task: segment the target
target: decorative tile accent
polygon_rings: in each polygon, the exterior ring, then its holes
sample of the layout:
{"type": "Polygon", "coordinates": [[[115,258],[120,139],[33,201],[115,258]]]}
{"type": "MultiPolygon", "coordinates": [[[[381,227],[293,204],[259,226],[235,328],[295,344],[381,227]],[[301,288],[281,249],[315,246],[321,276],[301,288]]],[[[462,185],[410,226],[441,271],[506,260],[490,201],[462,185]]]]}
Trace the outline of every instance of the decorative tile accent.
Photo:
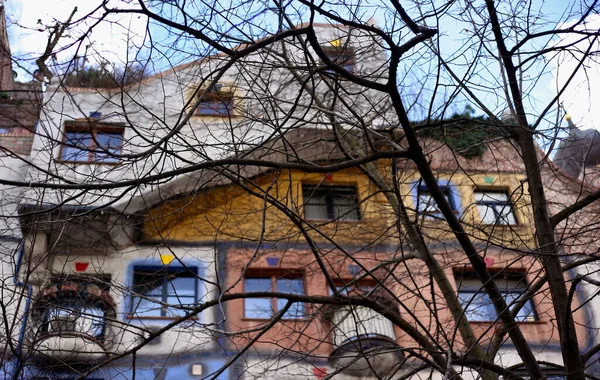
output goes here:
{"type": "Polygon", "coordinates": [[[271,257],[267,257],[266,260],[268,265],[271,266],[278,266],[279,262],[279,259],[277,258],[271,257]]]}
{"type": "Polygon", "coordinates": [[[78,272],[85,272],[87,269],[89,265],[89,263],[87,262],[75,262],[75,270],[78,272]]]}

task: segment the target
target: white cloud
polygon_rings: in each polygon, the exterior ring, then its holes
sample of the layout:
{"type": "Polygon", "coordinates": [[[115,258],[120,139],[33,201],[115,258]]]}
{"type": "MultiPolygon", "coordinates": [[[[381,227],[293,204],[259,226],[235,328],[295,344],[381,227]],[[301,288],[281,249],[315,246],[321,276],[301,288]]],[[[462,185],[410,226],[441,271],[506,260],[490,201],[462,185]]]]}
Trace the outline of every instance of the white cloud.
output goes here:
{"type": "Polygon", "coordinates": [[[8,0],[6,3],[9,22],[9,33],[11,37],[11,49],[15,58],[24,57],[29,59],[22,63],[30,68],[36,58],[40,56],[46,47],[48,36],[47,30],[39,30],[49,25],[54,25],[57,20],[65,22],[74,8],[78,7],[74,20],[80,19],[89,14],[92,15],[83,20],[62,39],[59,46],[67,49],[57,53],[57,60],[62,61],[68,60],[76,54],[83,55],[86,45],[91,45],[88,51],[88,56],[93,59],[104,59],[116,63],[122,63],[133,58],[127,56],[134,48],[142,43],[146,25],[146,18],[135,15],[112,15],[97,25],[89,32],[89,28],[97,21],[102,11],[93,12],[101,1],[93,0],[82,1],[78,0],[8,0]],[[77,45],[71,46],[76,40],[89,33],[84,39],[79,52],[76,51],[77,45]],[[37,21],[41,19],[41,26],[37,21]]]}
{"type": "MultiPolygon", "coordinates": [[[[600,42],[596,40],[590,51],[595,54],[587,58],[583,65],[574,76],[560,100],[568,114],[572,115],[572,120],[579,128],[584,129],[594,128],[600,130],[600,57],[598,53],[600,49],[600,42]]],[[[554,93],[565,85],[576,68],[580,60],[590,45],[591,38],[575,44],[582,36],[573,34],[563,36],[556,42],[555,46],[562,46],[574,44],[573,48],[569,49],[569,53],[562,53],[551,62],[554,67],[554,81],[551,86],[554,93]]],[[[588,22],[578,29],[585,29],[595,31],[600,30],[600,16],[596,15],[589,18],[588,22]]]]}

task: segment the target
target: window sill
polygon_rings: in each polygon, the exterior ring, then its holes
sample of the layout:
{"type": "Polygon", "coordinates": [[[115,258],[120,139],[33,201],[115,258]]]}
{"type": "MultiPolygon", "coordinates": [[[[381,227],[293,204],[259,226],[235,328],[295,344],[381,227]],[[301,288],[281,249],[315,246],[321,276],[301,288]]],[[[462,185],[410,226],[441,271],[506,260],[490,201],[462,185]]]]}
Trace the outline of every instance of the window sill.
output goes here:
{"type": "MultiPolygon", "coordinates": [[[[517,324],[534,325],[540,325],[548,323],[545,321],[536,320],[534,321],[516,321],[517,324]]],[[[490,325],[498,323],[503,323],[499,320],[494,320],[496,321],[469,321],[469,323],[471,323],[479,325],[490,325]]]]}
{"type": "MultiPolygon", "coordinates": [[[[251,318],[243,317],[241,320],[245,322],[268,322],[272,320],[272,318],[251,318]]],[[[300,322],[304,323],[310,321],[306,318],[298,319],[285,319],[281,318],[278,322],[291,322],[296,323],[300,322]]]]}
{"type": "Polygon", "coordinates": [[[119,165],[123,162],[122,161],[114,162],[108,162],[86,161],[72,161],[60,159],[56,159],[55,162],[62,164],[69,165],[98,165],[115,166],[119,165]]]}
{"type": "Polygon", "coordinates": [[[309,222],[326,223],[330,223],[334,222],[339,223],[358,224],[364,221],[362,220],[350,220],[330,219],[323,219],[309,218],[305,218],[305,221],[309,222]]]}
{"type": "Polygon", "coordinates": [[[205,114],[193,113],[195,114],[191,116],[205,119],[203,118],[209,118],[221,120],[224,119],[240,119],[244,116],[236,114],[205,114]]]}
{"type": "Polygon", "coordinates": [[[159,320],[174,321],[180,319],[185,318],[185,320],[199,320],[199,317],[197,316],[187,318],[184,316],[179,317],[159,316],[136,316],[129,314],[126,315],[127,320],[159,320]]]}

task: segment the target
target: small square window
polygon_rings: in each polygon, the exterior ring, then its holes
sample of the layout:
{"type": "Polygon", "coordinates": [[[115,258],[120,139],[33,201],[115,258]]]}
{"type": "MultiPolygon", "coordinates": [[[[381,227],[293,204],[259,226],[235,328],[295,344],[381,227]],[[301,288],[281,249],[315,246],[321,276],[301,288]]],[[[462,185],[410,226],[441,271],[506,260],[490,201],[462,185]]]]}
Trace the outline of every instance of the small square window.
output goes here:
{"type": "MultiPolygon", "coordinates": [[[[482,322],[495,322],[498,318],[494,306],[491,301],[488,294],[483,285],[476,275],[471,273],[467,273],[454,276],[457,284],[459,300],[469,321],[482,322]]],[[[494,280],[509,307],[526,291],[528,287],[523,274],[517,273],[509,273],[502,276],[498,275],[494,276],[494,280]]],[[[518,312],[515,318],[517,322],[534,321],[538,320],[532,299],[528,299],[524,305],[518,312]]]]}
{"type": "Polygon", "coordinates": [[[509,194],[504,191],[475,191],[474,194],[477,206],[482,222],[485,224],[516,225],[517,223],[512,204],[511,205],[509,194]]]}
{"type": "MultiPolygon", "coordinates": [[[[270,277],[246,277],[244,280],[244,290],[246,293],[253,292],[277,292],[304,295],[304,288],[303,279],[299,277],[283,278],[272,276],[270,277]]],[[[276,313],[284,308],[288,301],[286,299],[266,298],[246,298],[244,301],[244,314],[246,318],[261,319],[268,319],[274,316],[276,313]]],[[[282,319],[305,319],[304,303],[294,303],[286,313],[282,317],[282,319]]]]}
{"type": "MultiPolygon", "coordinates": [[[[354,73],[355,69],[355,53],[354,49],[346,47],[347,48],[342,47],[326,46],[328,47],[323,47],[323,51],[331,61],[337,65],[341,66],[342,68],[350,73],[354,73]]],[[[334,70],[326,70],[326,72],[330,74],[334,74],[334,70]]]]}
{"type": "Polygon", "coordinates": [[[326,220],[356,221],[360,220],[360,215],[358,203],[358,197],[356,187],[350,186],[321,186],[303,185],[304,211],[306,219],[326,220]]]}
{"type": "Polygon", "coordinates": [[[233,95],[231,92],[221,91],[220,88],[205,93],[203,98],[200,102],[196,111],[198,115],[209,116],[224,116],[231,115],[234,107],[233,95]]]}
{"type": "Polygon", "coordinates": [[[70,123],[65,128],[63,140],[63,144],[61,148],[60,158],[62,161],[86,163],[117,163],[121,160],[118,156],[122,153],[122,149],[124,128],[120,126],[95,124],[91,123],[70,123]]]}
{"type": "Polygon", "coordinates": [[[188,312],[184,308],[194,307],[198,298],[198,284],[197,267],[171,267],[135,266],[133,270],[133,286],[130,312],[135,317],[145,318],[150,317],[169,317],[174,318],[183,316],[188,312]]]}

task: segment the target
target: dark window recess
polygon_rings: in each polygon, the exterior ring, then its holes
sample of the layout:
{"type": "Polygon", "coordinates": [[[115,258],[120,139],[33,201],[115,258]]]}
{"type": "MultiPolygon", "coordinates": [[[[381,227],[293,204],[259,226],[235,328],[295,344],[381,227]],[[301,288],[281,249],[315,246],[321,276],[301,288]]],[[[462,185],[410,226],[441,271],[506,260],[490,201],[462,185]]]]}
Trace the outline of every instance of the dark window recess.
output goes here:
{"type": "MultiPolygon", "coordinates": [[[[336,47],[332,46],[326,46],[328,47],[323,47],[323,51],[332,62],[341,67],[345,70],[351,73],[355,73],[355,51],[351,48],[336,47]]],[[[333,75],[334,71],[329,69],[325,71],[333,75]]],[[[324,64],[324,62],[321,63],[324,64]]]]}
{"type": "MultiPolygon", "coordinates": [[[[418,184],[417,203],[417,211],[424,214],[429,215],[442,215],[437,204],[426,185],[422,184],[418,184]]],[[[458,211],[458,205],[456,205],[451,195],[451,188],[448,186],[440,186],[440,190],[441,190],[444,197],[449,204],[452,210],[456,212],[458,211]]]]}
{"type": "Polygon", "coordinates": [[[121,159],[117,156],[122,153],[122,149],[124,128],[119,126],[102,125],[86,124],[84,123],[80,125],[67,125],[65,129],[62,147],[60,157],[62,161],[86,163],[118,163],[121,159]]]}
{"type": "MultiPolygon", "coordinates": [[[[244,292],[277,292],[305,295],[304,288],[303,279],[298,277],[288,278],[279,278],[275,276],[269,277],[246,277],[244,280],[244,292]]],[[[268,298],[246,298],[244,301],[244,315],[246,318],[261,319],[268,319],[272,317],[279,311],[284,308],[288,301],[286,299],[268,298]]],[[[282,319],[301,319],[305,318],[304,303],[294,303],[282,317],[282,319]]]]}
{"type": "Polygon", "coordinates": [[[214,90],[206,93],[201,101],[197,109],[197,114],[207,116],[211,115],[222,116],[230,115],[232,112],[234,107],[233,94],[225,91],[214,90]]]}
{"type": "MultiPolygon", "coordinates": [[[[493,304],[481,282],[474,274],[468,273],[469,274],[455,275],[455,279],[458,287],[458,296],[466,316],[470,321],[481,322],[495,322],[498,318],[493,304]]],[[[499,275],[493,277],[509,308],[512,308],[512,304],[526,291],[528,287],[523,274],[517,273],[510,273],[503,276],[499,275]]],[[[537,321],[538,319],[532,299],[530,298],[518,312],[515,317],[516,321],[522,322],[529,321],[537,321]]]]}
{"type": "Polygon", "coordinates": [[[358,203],[358,197],[356,187],[350,186],[319,186],[303,185],[304,213],[306,219],[328,220],[356,221],[360,220],[360,215],[358,203]]]}
{"type": "Polygon", "coordinates": [[[198,298],[198,287],[199,283],[196,267],[173,267],[135,266],[133,273],[133,291],[130,310],[133,317],[169,317],[174,318],[182,316],[188,313],[186,309],[194,306],[198,298]]]}
{"type": "Polygon", "coordinates": [[[474,193],[477,207],[483,223],[486,224],[516,225],[517,223],[512,204],[511,205],[509,194],[504,191],[475,191],[474,193]]]}

